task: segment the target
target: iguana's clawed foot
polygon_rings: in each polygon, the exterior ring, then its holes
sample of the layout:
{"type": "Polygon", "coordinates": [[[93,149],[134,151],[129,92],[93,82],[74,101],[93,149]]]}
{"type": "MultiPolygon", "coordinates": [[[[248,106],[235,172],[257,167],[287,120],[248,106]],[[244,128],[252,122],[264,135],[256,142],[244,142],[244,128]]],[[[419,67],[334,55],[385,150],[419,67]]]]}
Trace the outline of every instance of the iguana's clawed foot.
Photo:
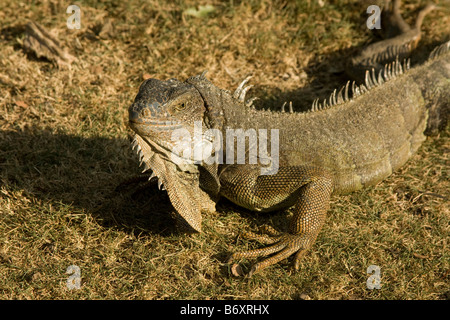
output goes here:
{"type": "MultiPolygon", "coordinates": [[[[254,264],[248,274],[250,278],[254,273],[263,269],[295,254],[294,261],[294,269],[299,270],[300,260],[311,246],[317,236],[308,233],[296,234],[272,232],[273,229],[268,232],[270,234],[261,235],[250,232],[244,233],[243,236],[247,238],[251,238],[262,242],[266,244],[273,244],[264,248],[234,253],[230,256],[227,262],[228,264],[243,258],[252,258],[265,257],[274,254],[272,256],[254,264]]],[[[242,276],[243,274],[239,265],[239,264],[234,263],[231,268],[233,276],[242,276]]]]}

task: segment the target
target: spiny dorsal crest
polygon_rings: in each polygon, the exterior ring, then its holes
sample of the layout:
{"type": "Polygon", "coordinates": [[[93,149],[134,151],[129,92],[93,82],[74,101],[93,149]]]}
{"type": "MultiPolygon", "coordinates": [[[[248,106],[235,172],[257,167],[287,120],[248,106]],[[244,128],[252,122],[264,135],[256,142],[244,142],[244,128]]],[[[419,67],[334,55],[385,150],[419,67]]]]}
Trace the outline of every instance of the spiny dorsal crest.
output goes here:
{"type": "MultiPolygon", "coordinates": [[[[395,61],[385,65],[384,68],[380,69],[377,76],[374,67],[370,71],[366,69],[364,84],[356,85],[354,80],[351,86],[352,90],[352,95],[351,99],[348,92],[350,80],[343,88],[342,86],[336,97],[336,89],[333,91],[328,100],[324,99],[323,104],[319,103],[319,99],[316,99],[313,103],[311,109],[307,112],[313,112],[329,108],[335,105],[349,101],[365,93],[374,87],[382,85],[386,81],[394,79],[405,72],[410,69],[410,59],[404,59],[402,64],[400,63],[397,56],[395,61]],[[344,95],[341,94],[344,90],[344,95]]],[[[450,51],[450,41],[449,41],[435,48],[430,54],[428,61],[431,61],[450,51]]],[[[407,45],[406,45],[396,49],[395,50],[392,46],[391,49],[398,53],[407,48],[407,45]]],[[[282,110],[283,112],[284,106],[283,104],[282,110]]]]}
{"type": "Polygon", "coordinates": [[[449,51],[450,51],[450,41],[448,41],[437,47],[431,52],[428,60],[431,61],[438,58],[449,51]]]}
{"type": "Polygon", "coordinates": [[[253,85],[251,85],[245,86],[252,77],[253,76],[248,76],[242,81],[236,89],[233,94],[233,98],[237,99],[239,102],[243,103],[246,107],[250,107],[252,106],[254,101],[258,99],[257,97],[253,97],[247,100],[245,100],[246,93],[247,93],[249,89],[253,87],[253,85]]]}
{"type": "Polygon", "coordinates": [[[374,67],[370,71],[366,69],[364,84],[358,85],[353,81],[349,81],[338,91],[335,89],[328,99],[324,99],[322,103],[319,102],[319,98],[313,101],[311,109],[306,112],[314,112],[330,108],[330,107],[350,101],[367,92],[371,89],[397,77],[410,69],[410,59],[403,60],[403,64],[399,62],[397,56],[397,59],[389,64],[385,64],[384,68],[380,69],[377,76],[374,67]]]}
{"type": "MultiPolygon", "coordinates": [[[[409,51],[412,44],[408,43],[401,46],[389,46],[385,53],[376,55],[371,61],[382,61],[389,57],[396,56],[395,61],[385,65],[377,74],[374,68],[370,70],[366,70],[364,84],[357,85],[355,81],[349,81],[337,92],[336,88],[327,100],[325,98],[321,104],[318,98],[313,101],[311,109],[306,112],[314,112],[326,109],[352,100],[373,88],[381,85],[387,81],[394,79],[401,75],[410,69],[410,59],[404,59],[402,63],[399,62],[399,57],[409,51]]],[[[249,76],[242,81],[234,92],[233,97],[248,107],[252,106],[257,97],[253,97],[247,100],[245,98],[247,92],[253,85],[245,86],[253,76],[249,76]]],[[[450,40],[434,49],[430,54],[428,61],[436,59],[450,50],[450,40]]],[[[289,104],[289,113],[293,113],[293,106],[291,101],[289,104]]],[[[281,108],[281,112],[284,113],[287,102],[284,102],[281,108]]]]}
{"type": "MultiPolygon", "coordinates": [[[[403,64],[400,63],[397,56],[396,60],[386,65],[379,71],[377,76],[374,67],[371,71],[367,70],[365,76],[365,83],[360,85],[356,85],[355,81],[349,81],[338,91],[335,89],[328,99],[324,99],[321,104],[317,98],[312,104],[312,108],[306,112],[314,112],[326,109],[339,104],[347,102],[363,94],[373,88],[382,84],[387,81],[395,78],[410,69],[410,59],[403,60],[403,64]]],[[[252,77],[253,76],[247,76],[239,85],[234,92],[232,96],[247,107],[252,106],[257,97],[253,97],[247,100],[245,98],[247,92],[253,85],[245,86],[252,77]]],[[[289,113],[294,113],[292,102],[289,102],[289,113]]],[[[284,113],[287,102],[284,102],[281,108],[281,112],[284,113]]]]}

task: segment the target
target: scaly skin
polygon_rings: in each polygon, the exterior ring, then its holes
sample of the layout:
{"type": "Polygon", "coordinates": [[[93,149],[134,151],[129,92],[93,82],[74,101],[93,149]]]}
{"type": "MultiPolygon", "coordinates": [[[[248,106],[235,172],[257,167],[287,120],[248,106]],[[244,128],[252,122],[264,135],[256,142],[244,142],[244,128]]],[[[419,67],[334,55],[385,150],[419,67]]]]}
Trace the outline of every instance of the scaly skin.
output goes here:
{"type": "MultiPolygon", "coordinates": [[[[293,207],[293,217],[289,230],[283,234],[269,229],[266,235],[246,234],[250,237],[271,245],[265,248],[232,254],[229,259],[230,263],[243,258],[269,257],[253,265],[249,275],[294,254],[294,267],[298,268],[300,259],[313,244],[324,222],[331,195],[351,192],[381,181],[406,162],[425,139],[424,133],[429,119],[433,119],[433,127],[444,123],[450,102],[450,41],[441,47],[425,64],[408,70],[408,63],[394,62],[376,74],[368,74],[365,85],[347,84],[337,95],[333,93],[328,102],[313,104],[312,111],[304,113],[289,113],[269,111],[258,111],[250,107],[251,101],[245,101],[246,81],[232,94],[215,86],[202,75],[190,78],[183,82],[173,79],[165,81],[150,79],[143,83],[134,102],[129,108],[130,126],[137,134],[134,144],[146,169],[151,169],[166,189],[179,218],[196,231],[201,232],[201,211],[214,210],[217,199],[222,196],[247,209],[258,211],[270,211],[293,207]],[[203,130],[201,139],[189,143],[190,148],[204,139],[215,141],[205,130],[216,129],[225,137],[228,129],[277,129],[279,133],[279,168],[275,174],[262,175],[260,170],[268,165],[261,162],[254,164],[192,163],[172,139],[172,133],[178,129],[195,137],[195,123],[201,123],[203,130]]],[[[246,144],[246,154],[250,154],[251,148],[246,144]]],[[[268,151],[276,144],[270,141],[268,151]]],[[[224,159],[229,148],[224,147],[224,159]]],[[[231,268],[236,273],[236,264],[231,268]]]]}

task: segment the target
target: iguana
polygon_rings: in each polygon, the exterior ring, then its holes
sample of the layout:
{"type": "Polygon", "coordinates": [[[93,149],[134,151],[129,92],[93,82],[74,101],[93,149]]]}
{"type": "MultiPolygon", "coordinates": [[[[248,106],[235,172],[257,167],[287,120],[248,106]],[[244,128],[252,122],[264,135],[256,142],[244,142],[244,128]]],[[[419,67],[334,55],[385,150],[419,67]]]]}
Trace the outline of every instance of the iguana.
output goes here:
{"type": "MultiPolygon", "coordinates": [[[[293,215],[289,230],[281,233],[268,226],[265,234],[246,233],[246,237],[256,239],[271,246],[244,252],[233,253],[228,260],[234,274],[239,273],[237,261],[243,258],[268,257],[252,265],[249,275],[295,254],[294,265],[298,270],[300,259],[313,244],[324,222],[331,195],[348,193],[379,182],[405,163],[425,139],[424,132],[430,119],[434,119],[432,126],[441,126],[445,121],[450,103],[450,42],[445,43],[434,50],[423,65],[409,68],[409,60],[400,61],[394,57],[392,62],[380,68],[378,57],[386,58],[389,54],[379,48],[389,49],[414,47],[408,43],[417,41],[417,33],[407,28],[397,36],[375,44],[372,58],[367,60],[376,62],[365,74],[364,84],[348,83],[321,103],[315,100],[310,111],[295,114],[290,106],[290,112],[279,111],[257,110],[251,106],[253,99],[245,100],[249,79],[244,80],[234,93],[218,88],[208,80],[204,74],[192,77],[183,82],[176,79],[165,80],[149,79],[142,83],[133,104],[129,108],[129,125],[136,133],[133,143],[145,171],[151,170],[150,179],[157,179],[167,192],[178,218],[194,231],[201,232],[201,211],[215,211],[215,204],[220,197],[225,197],[238,205],[254,211],[270,211],[293,207],[293,215]],[[255,144],[251,133],[267,133],[274,128],[272,137],[277,133],[278,139],[261,139],[267,143],[265,150],[271,150],[270,156],[259,153],[258,162],[251,161],[255,144]],[[238,130],[249,138],[244,150],[244,164],[237,163],[237,145],[232,141],[223,141],[230,129],[238,130]],[[187,151],[200,147],[202,157],[194,158],[187,151]],[[262,174],[269,164],[273,170],[275,155],[277,159],[275,170],[269,174],[262,174]],[[413,34],[407,42],[404,34],[413,34]]],[[[369,49],[361,53],[366,57],[369,49]]],[[[265,149],[260,143],[257,147],[265,149]]]]}

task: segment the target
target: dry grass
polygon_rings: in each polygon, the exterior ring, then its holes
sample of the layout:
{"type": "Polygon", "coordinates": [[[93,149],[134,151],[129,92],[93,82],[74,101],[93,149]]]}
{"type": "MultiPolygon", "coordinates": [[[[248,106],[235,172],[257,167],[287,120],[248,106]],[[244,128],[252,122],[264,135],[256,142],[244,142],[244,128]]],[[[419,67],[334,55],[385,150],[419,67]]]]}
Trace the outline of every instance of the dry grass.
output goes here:
{"type": "MultiPolygon", "coordinates": [[[[195,5],[193,1],[93,1],[78,3],[82,10],[82,29],[73,31],[66,28],[66,2],[43,0],[39,1],[4,2],[0,4],[0,176],[0,299],[299,299],[444,299],[449,297],[449,172],[449,130],[428,140],[407,166],[378,186],[347,196],[334,199],[328,220],[313,249],[304,259],[301,270],[294,274],[287,260],[249,279],[232,278],[224,261],[229,252],[258,245],[235,239],[240,230],[266,223],[281,225],[289,211],[271,215],[255,215],[223,201],[219,203],[217,212],[204,217],[204,233],[195,235],[179,234],[167,213],[170,207],[166,196],[154,187],[136,195],[114,192],[115,187],[126,178],[139,172],[136,159],[130,150],[127,124],[127,108],[144,76],[182,79],[209,69],[208,77],[220,87],[232,89],[249,74],[254,74],[255,95],[260,96],[259,107],[277,106],[288,97],[301,109],[316,96],[324,97],[345,80],[342,63],[356,48],[374,39],[365,28],[365,3],[345,0],[326,1],[323,8],[315,1],[209,1],[217,10],[202,19],[183,14],[184,10],[195,5]],[[23,50],[24,30],[28,20],[37,21],[51,31],[78,60],[69,68],[60,68],[23,50]],[[368,290],[366,268],[372,264],[381,266],[382,290],[368,290]],[[73,264],[80,267],[82,281],[80,290],[68,290],[66,268],[73,264]]],[[[421,55],[448,36],[450,21],[449,9],[433,12],[425,21],[421,55]]],[[[414,13],[426,1],[405,1],[405,10],[414,13]]]]}

